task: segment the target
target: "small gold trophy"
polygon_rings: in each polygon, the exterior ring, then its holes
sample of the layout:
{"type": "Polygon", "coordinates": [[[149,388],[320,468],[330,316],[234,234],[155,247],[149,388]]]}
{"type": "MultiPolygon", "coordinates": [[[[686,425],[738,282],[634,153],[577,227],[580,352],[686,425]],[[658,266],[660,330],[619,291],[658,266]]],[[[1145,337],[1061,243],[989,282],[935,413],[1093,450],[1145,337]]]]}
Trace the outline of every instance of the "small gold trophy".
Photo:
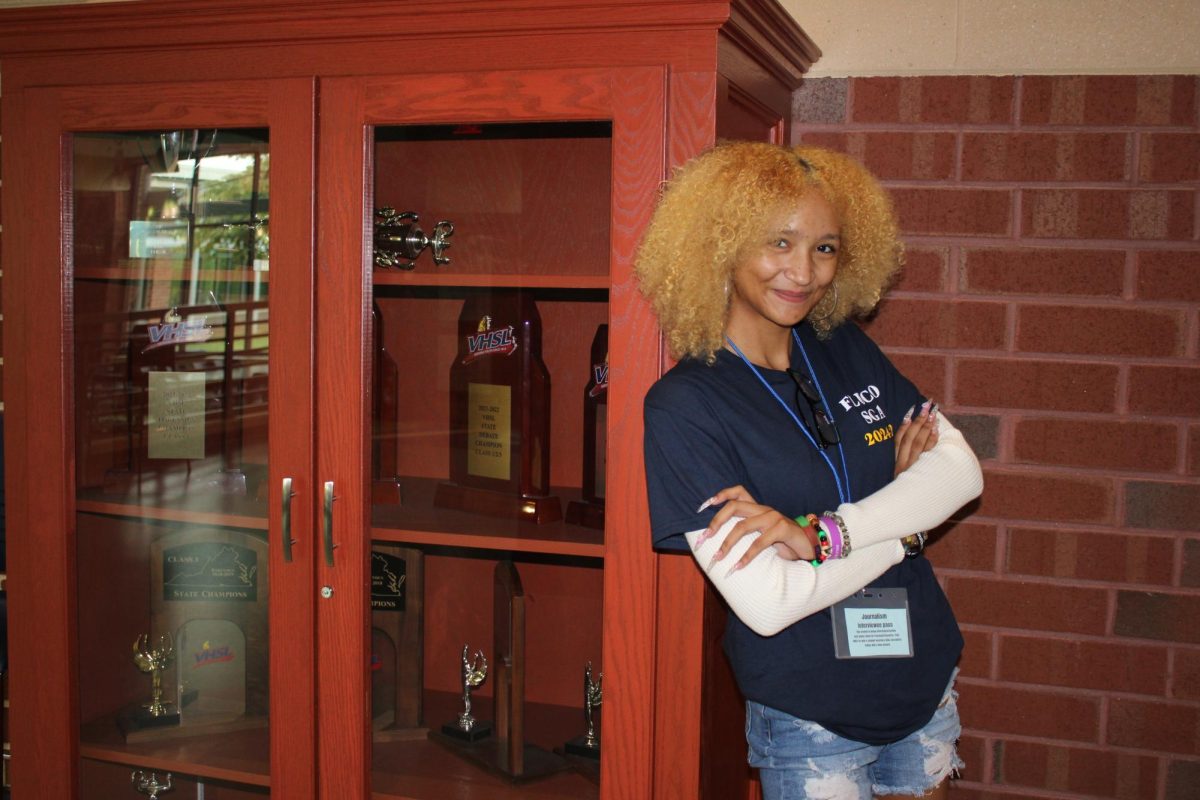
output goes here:
{"type": "Polygon", "coordinates": [[[180,714],[172,702],[163,702],[162,673],[174,660],[175,651],[172,637],[169,633],[159,636],[153,647],[147,634],[139,635],[133,644],[133,660],[140,671],[152,676],[152,695],[149,701],[120,716],[118,723],[126,736],[146,728],[179,725],[180,714]]]}

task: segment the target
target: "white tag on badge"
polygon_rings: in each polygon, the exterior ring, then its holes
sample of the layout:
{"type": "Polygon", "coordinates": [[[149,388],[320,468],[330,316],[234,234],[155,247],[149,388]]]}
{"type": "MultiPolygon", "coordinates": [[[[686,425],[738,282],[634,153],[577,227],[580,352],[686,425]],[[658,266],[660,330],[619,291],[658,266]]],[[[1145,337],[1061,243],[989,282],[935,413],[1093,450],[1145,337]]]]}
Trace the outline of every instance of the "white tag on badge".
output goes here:
{"type": "Polygon", "coordinates": [[[906,588],[866,588],[831,607],[832,614],[835,654],[838,659],[859,658],[900,658],[913,656],[912,636],[906,588]]]}

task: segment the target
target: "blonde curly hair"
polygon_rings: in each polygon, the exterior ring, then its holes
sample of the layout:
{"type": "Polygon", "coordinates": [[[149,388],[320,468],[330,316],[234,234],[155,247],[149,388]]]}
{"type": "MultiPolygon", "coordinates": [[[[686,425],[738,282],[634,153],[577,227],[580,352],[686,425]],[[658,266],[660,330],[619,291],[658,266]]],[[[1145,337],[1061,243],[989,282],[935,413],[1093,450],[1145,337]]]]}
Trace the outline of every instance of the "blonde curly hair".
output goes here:
{"type": "Polygon", "coordinates": [[[903,248],[890,197],[863,165],[843,154],[812,146],[787,147],[757,142],[732,142],[718,145],[679,167],[665,188],[636,256],[635,271],[641,291],[650,300],[674,358],[693,357],[712,361],[721,347],[729,310],[728,289],[735,269],[749,249],[763,240],[770,224],[809,191],[819,191],[833,207],[841,222],[841,248],[834,284],[807,319],[822,337],[849,317],[870,312],[903,262],[903,248]]]}

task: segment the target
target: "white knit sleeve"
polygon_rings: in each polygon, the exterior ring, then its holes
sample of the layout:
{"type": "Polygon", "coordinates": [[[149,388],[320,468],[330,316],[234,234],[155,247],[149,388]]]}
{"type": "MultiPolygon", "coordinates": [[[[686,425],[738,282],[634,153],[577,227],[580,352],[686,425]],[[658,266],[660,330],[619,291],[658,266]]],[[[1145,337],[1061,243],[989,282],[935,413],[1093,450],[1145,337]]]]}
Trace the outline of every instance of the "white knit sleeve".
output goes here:
{"type": "Polygon", "coordinates": [[[685,534],[698,563],[741,621],[764,637],[774,635],[795,622],[841,600],[870,583],[903,558],[902,536],[934,527],[982,492],[982,474],[979,463],[960,432],[941,416],[938,443],[891,483],[858,502],[841,504],[838,509],[851,538],[852,550],[849,557],[827,561],[816,568],[806,561],[784,559],[770,546],[739,571],[729,572],[759,534],[745,535],[720,562],[710,565],[711,559],[740,517],[733,517],[697,549],[696,544],[703,529],[685,534]]]}

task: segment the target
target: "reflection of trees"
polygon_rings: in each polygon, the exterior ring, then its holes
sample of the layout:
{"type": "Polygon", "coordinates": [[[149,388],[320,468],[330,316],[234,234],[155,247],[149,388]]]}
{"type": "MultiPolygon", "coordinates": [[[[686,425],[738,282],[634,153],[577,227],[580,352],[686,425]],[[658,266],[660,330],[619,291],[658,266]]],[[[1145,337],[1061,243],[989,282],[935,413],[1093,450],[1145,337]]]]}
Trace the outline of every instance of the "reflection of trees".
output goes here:
{"type": "MultiPolygon", "coordinates": [[[[269,252],[268,200],[269,196],[269,155],[265,153],[245,154],[246,166],[242,171],[211,180],[202,180],[195,225],[195,245],[201,268],[233,269],[251,266],[256,259],[267,259],[269,252]]],[[[199,166],[203,173],[203,161],[199,166]]]]}

